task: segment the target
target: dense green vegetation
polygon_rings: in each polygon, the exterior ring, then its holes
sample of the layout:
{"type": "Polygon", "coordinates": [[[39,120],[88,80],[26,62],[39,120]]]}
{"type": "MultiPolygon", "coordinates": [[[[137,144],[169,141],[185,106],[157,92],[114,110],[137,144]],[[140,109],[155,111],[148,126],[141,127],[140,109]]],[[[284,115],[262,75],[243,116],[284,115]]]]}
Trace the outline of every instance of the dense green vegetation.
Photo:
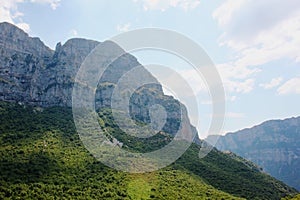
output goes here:
{"type": "MultiPolygon", "coordinates": [[[[114,137],[119,141],[125,144],[123,148],[124,148],[129,151],[136,152],[147,152],[156,150],[160,148],[169,143],[172,139],[170,135],[165,133],[166,132],[161,132],[149,138],[140,138],[132,136],[121,131],[115,123],[110,109],[102,109],[102,111],[98,113],[100,117],[99,120],[99,124],[107,135],[109,139],[111,135],[112,136],[114,137]]],[[[140,121],[137,121],[137,125],[141,126],[145,125],[145,123],[140,121]]]]}
{"type": "MultiPolygon", "coordinates": [[[[0,199],[53,199],[57,198],[72,199],[193,199],[238,199],[238,197],[244,197],[248,199],[279,199],[287,195],[292,195],[295,191],[282,183],[260,172],[255,168],[249,167],[239,160],[215,150],[205,158],[200,160],[197,156],[199,147],[195,144],[174,164],[159,171],[143,174],[131,174],[116,171],[105,166],[99,162],[85,149],[76,133],[72,118],[71,109],[58,107],[42,109],[10,103],[0,102],[0,199]]],[[[149,144],[144,141],[131,140],[131,147],[128,143],[127,148],[136,151],[143,148],[150,150],[164,144],[162,141],[167,141],[171,138],[166,135],[153,137],[154,142],[149,144]]],[[[110,119],[100,114],[103,124],[109,128],[108,132],[112,132],[126,142],[126,135],[121,135],[121,131],[116,127],[112,126],[110,119]]]]}
{"type": "MultiPolygon", "coordinates": [[[[254,164],[232,153],[221,153],[215,149],[202,159],[198,159],[199,146],[193,143],[191,146],[179,160],[172,165],[173,168],[190,172],[200,177],[208,183],[218,189],[240,197],[252,199],[278,199],[278,197],[284,197],[284,195],[296,191],[281,182],[265,174],[260,172],[260,168],[254,164]]],[[[128,150],[141,150],[146,149],[147,151],[152,150],[153,146],[152,144],[156,144],[154,147],[159,147],[164,145],[172,139],[168,136],[156,134],[158,135],[151,138],[148,143],[144,142],[143,139],[135,138],[124,133],[114,124],[109,110],[105,110],[99,114],[101,117],[109,127],[114,127],[112,131],[108,129],[109,134],[113,135],[119,140],[129,145],[128,150]],[[130,143],[126,143],[129,139],[130,143]]]]}
{"type": "Polygon", "coordinates": [[[290,196],[282,199],[283,200],[299,200],[300,198],[300,194],[297,195],[293,197],[290,196]]]}

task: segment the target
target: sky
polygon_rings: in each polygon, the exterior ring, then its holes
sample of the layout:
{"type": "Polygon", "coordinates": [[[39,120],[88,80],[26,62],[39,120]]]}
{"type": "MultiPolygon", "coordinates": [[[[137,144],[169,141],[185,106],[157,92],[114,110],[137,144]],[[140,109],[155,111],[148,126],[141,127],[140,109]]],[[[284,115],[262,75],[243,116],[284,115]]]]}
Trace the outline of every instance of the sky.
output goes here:
{"type": "MultiPolygon", "coordinates": [[[[226,107],[225,120],[221,134],[238,130],[258,124],[266,120],[275,119],[282,119],[300,115],[300,52],[300,7],[299,0],[266,0],[262,1],[244,0],[138,0],[0,0],[0,20],[12,23],[28,32],[30,36],[38,37],[53,50],[58,42],[64,43],[71,38],[77,37],[103,41],[121,33],[139,28],[154,27],[176,31],[190,38],[203,48],[214,63],[222,79],[226,96],[225,101],[226,107]]],[[[205,137],[211,120],[212,105],[209,93],[202,80],[194,74],[191,66],[174,56],[163,52],[146,51],[133,53],[142,64],[158,63],[176,68],[179,74],[186,78],[194,91],[198,104],[198,120],[194,121],[195,116],[190,116],[192,123],[196,125],[201,138],[205,137]]],[[[188,110],[196,109],[188,106],[188,110]]]]}

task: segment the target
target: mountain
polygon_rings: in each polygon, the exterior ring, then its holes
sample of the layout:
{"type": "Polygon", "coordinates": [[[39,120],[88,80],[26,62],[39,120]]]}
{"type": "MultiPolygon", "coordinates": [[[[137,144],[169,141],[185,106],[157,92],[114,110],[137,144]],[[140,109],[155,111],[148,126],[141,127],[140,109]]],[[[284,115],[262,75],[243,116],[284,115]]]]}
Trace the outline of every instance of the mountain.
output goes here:
{"type": "MultiPolygon", "coordinates": [[[[72,91],[76,74],[80,66],[88,54],[100,43],[95,41],[83,39],[70,39],[63,45],[58,42],[54,51],[45,46],[38,38],[30,38],[27,33],[8,23],[0,23],[0,49],[1,53],[0,62],[0,101],[6,101],[23,103],[42,107],[61,106],[71,107],[72,103],[72,91]]],[[[175,134],[179,128],[181,116],[189,122],[188,116],[185,106],[171,96],[164,95],[161,84],[157,80],[156,83],[142,87],[136,92],[130,103],[131,109],[131,114],[136,120],[148,123],[150,119],[149,107],[156,104],[160,104],[166,108],[167,116],[166,123],[162,130],[169,133],[175,134]]],[[[137,66],[140,66],[136,58],[122,50],[119,46],[112,42],[106,40],[103,44],[107,50],[106,55],[108,61],[116,51],[125,53],[112,62],[99,81],[98,88],[95,95],[95,106],[97,110],[110,107],[112,93],[121,76],[137,66]]],[[[144,75],[156,80],[144,67],[139,76],[144,75]]],[[[191,130],[195,136],[195,142],[200,142],[196,129],[190,125],[191,130]]]]}
{"type": "MultiPolygon", "coordinates": [[[[57,198],[72,199],[219,199],[279,199],[292,196],[298,191],[261,172],[257,166],[232,153],[223,153],[214,148],[204,159],[199,159],[198,154],[202,142],[196,137],[189,149],[173,164],[155,172],[139,174],[131,174],[114,170],[107,167],[97,160],[84,147],[76,131],[71,108],[72,100],[72,89],[74,85],[74,78],[83,60],[99,44],[103,44],[107,50],[104,55],[110,57],[115,51],[124,51],[112,42],[107,41],[102,43],[95,41],[83,39],[72,39],[63,44],[58,43],[55,50],[51,50],[37,38],[31,38],[23,31],[8,23],[0,23],[0,30],[0,142],[0,199],[53,199],[57,198]]],[[[158,104],[162,105],[167,110],[167,119],[161,133],[148,139],[138,138],[124,133],[114,122],[110,105],[111,95],[120,77],[139,64],[136,58],[125,52],[122,56],[112,62],[99,81],[96,91],[95,100],[95,106],[98,113],[99,124],[107,134],[114,136],[124,149],[131,151],[148,152],[162,147],[170,142],[179,128],[182,120],[188,122],[192,132],[196,133],[195,127],[190,125],[186,109],[179,101],[170,96],[164,95],[161,85],[157,82],[140,88],[133,94],[130,103],[131,117],[138,123],[142,125],[150,122],[149,108],[153,105],[158,104]]],[[[148,70],[142,69],[142,73],[149,74],[148,70]]]]}
{"type": "Polygon", "coordinates": [[[300,117],[294,117],[283,120],[274,120],[268,121],[256,126],[238,131],[234,133],[230,133],[220,137],[216,145],[217,148],[221,150],[229,150],[263,167],[263,170],[268,173],[291,186],[300,190],[300,121],[300,117]]]}

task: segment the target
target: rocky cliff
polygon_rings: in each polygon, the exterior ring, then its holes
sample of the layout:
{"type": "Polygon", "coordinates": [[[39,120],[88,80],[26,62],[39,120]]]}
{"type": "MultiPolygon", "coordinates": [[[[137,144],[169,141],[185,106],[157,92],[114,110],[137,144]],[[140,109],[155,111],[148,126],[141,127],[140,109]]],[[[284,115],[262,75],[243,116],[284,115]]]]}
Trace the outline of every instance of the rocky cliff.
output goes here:
{"type": "MultiPolygon", "coordinates": [[[[0,101],[10,101],[28,104],[41,107],[62,106],[66,106],[70,107],[72,103],[72,91],[76,74],[80,66],[88,54],[100,43],[96,41],[81,39],[70,39],[64,44],[58,43],[54,51],[49,48],[39,39],[29,37],[29,35],[18,28],[8,23],[0,23],[0,50],[1,54],[0,61],[0,101]]],[[[157,81],[157,84],[148,85],[139,89],[133,96],[131,100],[131,116],[137,120],[150,123],[149,106],[156,104],[161,104],[167,111],[168,115],[167,122],[164,127],[164,131],[173,134],[179,129],[181,114],[180,105],[184,108],[183,116],[188,120],[187,111],[183,105],[172,97],[164,95],[161,85],[157,81]]],[[[131,69],[140,65],[135,57],[124,52],[124,54],[109,65],[99,82],[95,97],[95,104],[97,109],[110,107],[110,101],[113,89],[119,78],[131,69]]],[[[111,42],[107,42],[107,53],[117,51],[123,51],[120,47],[111,42]]],[[[193,132],[196,133],[196,129],[191,126],[193,132]]],[[[199,142],[198,136],[195,141],[199,142]]],[[[145,69],[144,73],[149,73],[145,69]]]]}
{"type": "Polygon", "coordinates": [[[233,133],[229,133],[224,136],[220,137],[216,147],[222,150],[229,150],[247,159],[248,159],[262,167],[264,171],[292,186],[300,191],[300,117],[295,118],[291,118],[283,120],[273,120],[265,122],[255,127],[246,129],[233,133]]]}
{"type": "Polygon", "coordinates": [[[59,43],[54,51],[47,47],[37,38],[30,38],[27,33],[8,23],[0,23],[0,49],[1,53],[0,64],[0,100],[7,101],[14,101],[31,104],[44,107],[53,106],[71,106],[71,95],[74,77],[81,63],[88,54],[99,42],[81,39],[72,39],[66,42],[63,46],[59,43]]]}

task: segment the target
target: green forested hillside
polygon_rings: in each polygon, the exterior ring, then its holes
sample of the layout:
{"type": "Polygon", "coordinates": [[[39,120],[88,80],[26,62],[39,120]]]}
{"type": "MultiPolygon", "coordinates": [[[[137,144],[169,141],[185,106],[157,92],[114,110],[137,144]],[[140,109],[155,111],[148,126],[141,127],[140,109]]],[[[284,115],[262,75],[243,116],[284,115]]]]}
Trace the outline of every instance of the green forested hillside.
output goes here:
{"type": "MultiPolygon", "coordinates": [[[[279,199],[287,195],[293,195],[296,191],[276,180],[260,172],[255,168],[245,164],[239,159],[215,150],[202,160],[198,159],[198,146],[193,144],[183,156],[177,162],[170,166],[155,172],[142,174],[131,174],[116,171],[105,166],[99,162],[85,149],[76,133],[72,118],[71,108],[58,107],[42,109],[10,103],[0,102],[0,199],[62,199],[175,199],[237,199],[241,197],[249,199],[279,199]]],[[[137,150],[142,147],[152,149],[151,145],[144,142],[135,141],[138,146],[137,150]]],[[[101,115],[104,125],[110,126],[112,122],[101,115]]],[[[158,137],[154,138],[160,145],[162,140],[158,137]]],[[[114,134],[118,134],[120,130],[114,129],[114,134]]],[[[156,144],[155,148],[160,147],[156,144]]]]}

